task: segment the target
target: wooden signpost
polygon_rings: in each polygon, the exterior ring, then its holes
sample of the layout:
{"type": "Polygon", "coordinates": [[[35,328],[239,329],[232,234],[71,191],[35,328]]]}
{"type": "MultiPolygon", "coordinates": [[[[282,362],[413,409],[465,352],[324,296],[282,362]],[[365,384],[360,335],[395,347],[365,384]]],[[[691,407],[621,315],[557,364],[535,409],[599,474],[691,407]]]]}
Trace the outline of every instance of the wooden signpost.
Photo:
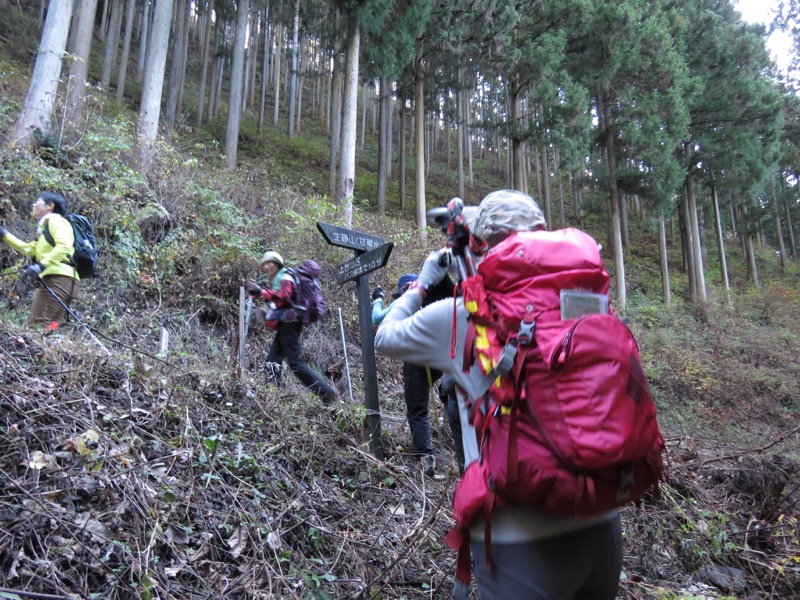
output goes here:
{"type": "Polygon", "coordinates": [[[317,227],[328,244],[354,250],[356,254],[354,258],[339,265],[336,274],[336,281],[340,285],[350,281],[357,281],[357,293],[365,393],[366,418],[371,451],[376,458],[383,460],[384,456],[381,438],[381,429],[373,334],[370,303],[369,273],[385,266],[394,246],[392,242],[387,243],[383,238],[317,221],[317,227]]]}

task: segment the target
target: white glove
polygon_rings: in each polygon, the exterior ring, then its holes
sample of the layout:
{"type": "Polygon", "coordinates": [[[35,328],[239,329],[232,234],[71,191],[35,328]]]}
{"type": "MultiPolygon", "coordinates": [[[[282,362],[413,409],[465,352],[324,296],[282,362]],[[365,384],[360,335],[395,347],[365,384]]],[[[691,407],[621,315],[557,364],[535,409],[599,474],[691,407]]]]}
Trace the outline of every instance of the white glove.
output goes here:
{"type": "Polygon", "coordinates": [[[426,290],[442,281],[447,274],[450,267],[450,262],[451,256],[449,251],[445,250],[430,252],[424,263],[417,281],[422,288],[426,290]]]}

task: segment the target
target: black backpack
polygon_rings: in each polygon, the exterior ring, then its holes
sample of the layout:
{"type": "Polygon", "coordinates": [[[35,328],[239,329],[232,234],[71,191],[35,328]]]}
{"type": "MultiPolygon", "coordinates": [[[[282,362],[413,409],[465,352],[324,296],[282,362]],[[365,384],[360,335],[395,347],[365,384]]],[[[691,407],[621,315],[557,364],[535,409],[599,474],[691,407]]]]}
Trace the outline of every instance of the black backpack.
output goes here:
{"type": "MultiPolygon", "coordinates": [[[[84,215],[71,213],[64,217],[73,227],[74,239],[74,250],[72,255],[67,257],[68,263],[74,266],[81,279],[89,278],[97,276],[97,269],[98,257],[96,240],[91,222],[84,215]]],[[[42,233],[48,243],[55,247],[55,242],[47,226],[42,233]]]]}

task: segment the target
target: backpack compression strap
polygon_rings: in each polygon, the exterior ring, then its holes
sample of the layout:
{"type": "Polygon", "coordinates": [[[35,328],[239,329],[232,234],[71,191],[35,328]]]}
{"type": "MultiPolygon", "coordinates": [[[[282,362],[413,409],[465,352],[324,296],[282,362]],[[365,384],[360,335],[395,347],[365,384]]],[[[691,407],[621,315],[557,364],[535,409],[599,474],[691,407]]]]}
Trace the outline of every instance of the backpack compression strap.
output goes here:
{"type": "MultiPolygon", "coordinates": [[[[468,586],[470,582],[472,565],[470,550],[470,528],[456,525],[445,536],[444,541],[451,548],[457,551],[456,576],[457,580],[468,586]]],[[[487,567],[491,572],[494,567],[493,558],[491,550],[491,516],[496,500],[496,493],[487,487],[487,494],[484,500],[483,511],[485,556],[487,567]]]]}
{"type": "Polygon", "coordinates": [[[481,397],[488,392],[496,379],[508,373],[513,368],[519,345],[528,346],[533,340],[533,336],[535,328],[535,320],[529,323],[523,321],[516,336],[511,336],[501,351],[501,355],[499,360],[483,378],[480,383],[476,393],[477,397],[481,397]]]}

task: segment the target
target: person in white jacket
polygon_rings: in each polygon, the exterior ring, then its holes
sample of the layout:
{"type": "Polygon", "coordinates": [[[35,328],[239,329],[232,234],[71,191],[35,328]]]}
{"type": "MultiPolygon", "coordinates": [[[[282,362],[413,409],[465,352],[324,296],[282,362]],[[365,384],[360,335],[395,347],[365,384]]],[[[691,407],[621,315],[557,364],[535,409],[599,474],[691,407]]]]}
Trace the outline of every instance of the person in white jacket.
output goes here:
{"type": "MultiPolygon", "coordinates": [[[[618,510],[614,510],[590,520],[542,514],[524,506],[505,506],[492,512],[491,537],[492,568],[486,565],[483,521],[479,520],[470,530],[473,567],[481,600],[612,600],[616,597],[622,565],[622,537],[618,510]]],[[[467,313],[460,298],[436,302],[421,309],[427,289],[445,277],[448,271],[447,261],[442,259],[443,250],[429,254],[420,272],[418,279],[403,296],[394,302],[375,335],[375,350],[391,357],[439,369],[456,380],[466,466],[480,458],[474,427],[469,424],[464,397],[474,393],[483,377],[477,364],[466,374],[461,367],[467,328],[467,313]],[[455,350],[451,359],[450,344],[455,326],[455,350]]],[[[488,194],[480,204],[471,227],[472,234],[491,248],[514,232],[540,229],[546,226],[542,211],[530,195],[511,190],[500,190],[488,194]]]]}

